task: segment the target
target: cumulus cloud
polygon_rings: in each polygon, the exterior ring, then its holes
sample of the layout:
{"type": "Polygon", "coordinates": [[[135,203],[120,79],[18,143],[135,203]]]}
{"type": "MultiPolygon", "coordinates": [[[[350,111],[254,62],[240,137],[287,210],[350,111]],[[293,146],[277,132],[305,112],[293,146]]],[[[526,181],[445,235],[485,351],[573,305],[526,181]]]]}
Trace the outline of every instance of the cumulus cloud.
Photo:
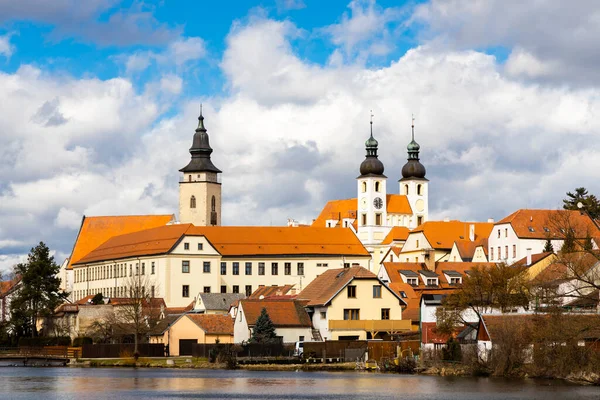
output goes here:
{"type": "Polygon", "coordinates": [[[124,63],[127,75],[143,71],[155,63],[163,70],[173,67],[177,69],[192,61],[196,61],[205,57],[206,55],[205,43],[203,39],[199,37],[182,37],[170,43],[165,50],[161,52],[149,51],[137,51],[131,54],[122,54],[116,57],[117,60],[124,63]]]}
{"type": "Polygon", "coordinates": [[[600,76],[596,67],[600,61],[600,54],[597,50],[597,39],[600,35],[600,9],[596,0],[586,0],[578,1],[576,6],[570,7],[561,2],[546,0],[525,2],[517,0],[491,0],[487,1],[455,0],[432,0],[417,7],[412,18],[413,22],[424,23],[428,29],[422,35],[440,43],[444,46],[453,45],[459,48],[481,48],[503,46],[514,52],[511,56],[513,64],[510,73],[521,73],[526,78],[536,77],[543,81],[556,82],[566,82],[579,85],[600,82],[600,76]]]}

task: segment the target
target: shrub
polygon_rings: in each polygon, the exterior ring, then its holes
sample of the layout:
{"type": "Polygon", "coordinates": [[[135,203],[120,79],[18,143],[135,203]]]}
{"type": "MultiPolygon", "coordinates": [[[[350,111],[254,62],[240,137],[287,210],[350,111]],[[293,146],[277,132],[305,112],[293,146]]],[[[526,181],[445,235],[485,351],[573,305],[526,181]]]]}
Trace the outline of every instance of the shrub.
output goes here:
{"type": "Polygon", "coordinates": [[[90,337],[85,336],[83,337],[75,337],[77,338],[73,339],[73,343],[72,346],[75,347],[82,347],[82,345],[87,344],[93,344],[93,339],[90,337]]]}

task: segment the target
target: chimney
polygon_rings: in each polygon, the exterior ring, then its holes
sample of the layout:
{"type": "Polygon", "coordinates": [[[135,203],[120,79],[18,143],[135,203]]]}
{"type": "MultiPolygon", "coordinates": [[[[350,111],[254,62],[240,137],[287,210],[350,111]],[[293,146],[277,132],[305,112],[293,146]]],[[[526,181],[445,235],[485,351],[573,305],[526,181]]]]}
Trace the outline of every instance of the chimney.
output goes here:
{"type": "Polygon", "coordinates": [[[527,248],[526,251],[527,251],[526,266],[530,266],[532,263],[532,250],[531,248],[527,248]]]}
{"type": "Polygon", "coordinates": [[[474,224],[470,224],[469,227],[469,239],[471,242],[475,241],[475,226],[474,224]]]}
{"type": "Polygon", "coordinates": [[[450,218],[449,217],[445,217],[444,220],[444,222],[449,222],[450,220],[450,218]]]}
{"type": "Polygon", "coordinates": [[[490,223],[494,223],[494,219],[492,218],[488,218],[487,222],[490,223]]]}

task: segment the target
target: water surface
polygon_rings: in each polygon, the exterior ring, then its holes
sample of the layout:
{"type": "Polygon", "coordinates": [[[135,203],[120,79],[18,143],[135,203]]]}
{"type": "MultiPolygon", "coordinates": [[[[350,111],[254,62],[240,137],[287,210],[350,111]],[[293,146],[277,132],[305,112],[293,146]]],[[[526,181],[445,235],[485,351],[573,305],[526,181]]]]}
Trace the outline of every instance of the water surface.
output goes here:
{"type": "Polygon", "coordinates": [[[108,368],[7,368],[0,368],[0,399],[66,399],[163,399],[345,399],[445,399],[454,400],[477,399],[538,399],[543,400],[600,399],[600,388],[595,387],[570,385],[561,381],[499,379],[495,378],[464,378],[347,372],[276,372],[208,370],[108,368]]]}

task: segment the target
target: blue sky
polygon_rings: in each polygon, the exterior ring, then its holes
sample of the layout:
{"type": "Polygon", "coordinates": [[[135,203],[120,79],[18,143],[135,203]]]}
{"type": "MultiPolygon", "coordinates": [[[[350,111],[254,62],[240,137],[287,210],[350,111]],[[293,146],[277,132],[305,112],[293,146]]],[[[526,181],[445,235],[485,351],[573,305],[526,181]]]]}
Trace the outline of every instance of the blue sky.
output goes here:
{"type": "Polygon", "coordinates": [[[83,215],[177,213],[179,168],[188,163],[191,139],[201,101],[214,152],[213,161],[223,172],[223,223],[229,225],[283,225],[290,217],[310,224],[328,200],[356,196],[355,178],[364,154],[371,110],[390,192],[395,194],[410,135],[411,114],[416,116],[416,136],[430,183],[430,217],[469,220],[500,219],[520,208],[558,208],[565,193],[581,185],[599,196],[600,122],[600,53],[598,47],[600,8],[596,0],[579,0],[575,6],[550,0],[527,2],[516,0],[425,0],[419,1],[359,0],[334,1],[292,0],[218,2],[179,0],[149,2],[110,0],[0,0],[0,169],[0,270],[7,270],[41,240],[46,241],[61,261],[69,254],[83,215]]]}

